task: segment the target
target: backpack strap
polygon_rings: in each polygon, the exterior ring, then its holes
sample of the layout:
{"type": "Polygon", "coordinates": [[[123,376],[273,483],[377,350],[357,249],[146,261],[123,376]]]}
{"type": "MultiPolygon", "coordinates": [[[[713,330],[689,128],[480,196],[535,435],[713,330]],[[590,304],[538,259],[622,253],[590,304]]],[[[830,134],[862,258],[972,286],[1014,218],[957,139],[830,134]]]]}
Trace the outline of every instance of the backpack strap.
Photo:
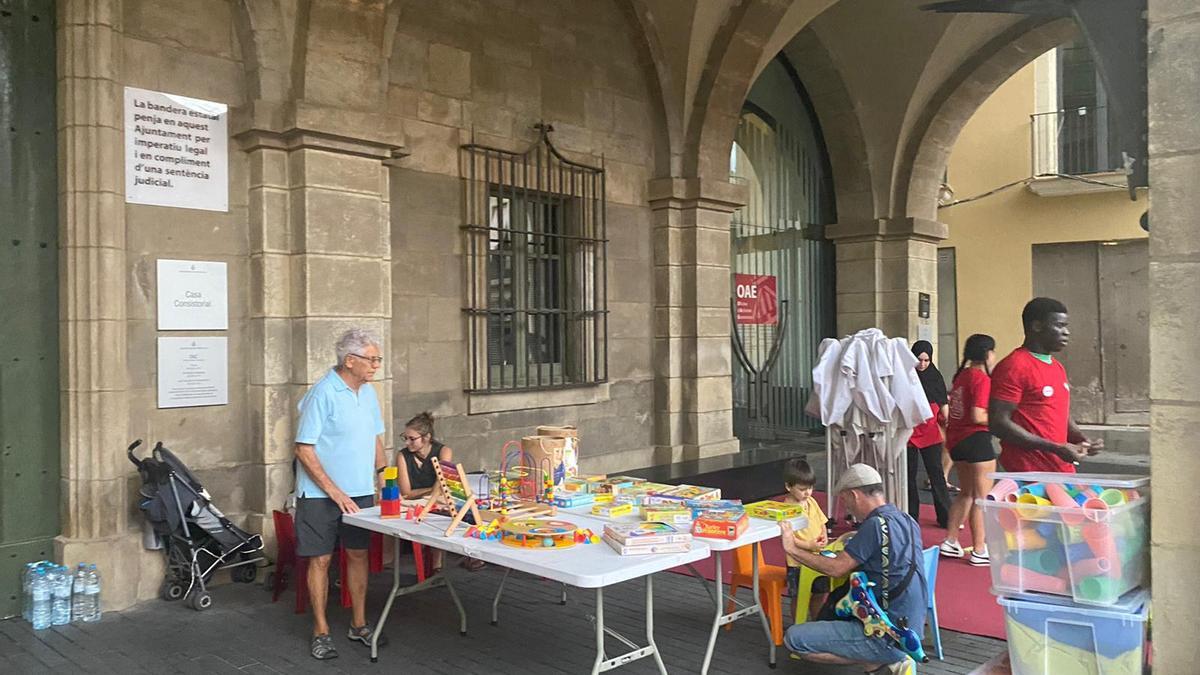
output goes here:
{"type": "MultiPolygon", "coordinates": [[[[881,531],[881,548],[882,570],[880,589],[880,603],[884,611],[888,610],[890,598],[893,594],[897,596],[901,595],[906,591],[918,569],[920,562],[915,538],[910,537],[910,563],[908,571],[893,590],[890,586],[890,536],[887,521],[882,515],[876,515],[881,531]]],[[[928,584],[923,575],[918,575],[924,588],[928,584]]]]}

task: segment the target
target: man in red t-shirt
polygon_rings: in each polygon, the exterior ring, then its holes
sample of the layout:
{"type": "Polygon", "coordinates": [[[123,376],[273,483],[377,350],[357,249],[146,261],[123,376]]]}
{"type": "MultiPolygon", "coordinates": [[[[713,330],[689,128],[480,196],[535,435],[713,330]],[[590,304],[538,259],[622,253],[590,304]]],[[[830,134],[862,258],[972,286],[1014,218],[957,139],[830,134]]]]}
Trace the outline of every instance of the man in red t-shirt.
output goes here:
{"type": "Polygon", "coordinates": [[[1059,352],[1068,344],[1069,336],[1067,308],[1059,301],[1048,298],[1035,298],[1026,305],[1022,314],[1026,342],[997,365],[992,375],[989,409],[989,431],[1000,439],[1002,451],[999,459],[1005,470],[1012,472],[1040,471],[1073,473],[1079,460],[1099,452],[1104,441],[1086,439],[1070,417],[1070,389],[1065,369],[1051,354],[1059,352]]]}

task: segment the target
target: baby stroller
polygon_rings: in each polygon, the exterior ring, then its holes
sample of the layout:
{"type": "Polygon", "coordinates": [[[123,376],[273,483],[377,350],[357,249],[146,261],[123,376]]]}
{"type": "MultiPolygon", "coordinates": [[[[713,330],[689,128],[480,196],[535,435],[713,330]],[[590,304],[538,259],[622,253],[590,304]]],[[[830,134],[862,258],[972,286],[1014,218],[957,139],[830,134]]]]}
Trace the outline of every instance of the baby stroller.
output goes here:
{"type": "Polygon", "coordinates": [[[159,441],[147,458],[138,459],[133,452],[142,442],[139,438],[127,448],[127,456],[137,468],[142,481],[139,507],[152,527],[167,556],[166,577],[160,589],[160,597],[172,601],[188,597],[189,606],[198,611],[209,609],[213,600],[205,587],[217,570],[230,569],[232,580],[241,583],[253,583],[257,574],[257,564],[266,559],[260,554],[264,546],[261,535],[247,533],[233,524],[212,504],[210,495],[184,464],[159,441]]]}

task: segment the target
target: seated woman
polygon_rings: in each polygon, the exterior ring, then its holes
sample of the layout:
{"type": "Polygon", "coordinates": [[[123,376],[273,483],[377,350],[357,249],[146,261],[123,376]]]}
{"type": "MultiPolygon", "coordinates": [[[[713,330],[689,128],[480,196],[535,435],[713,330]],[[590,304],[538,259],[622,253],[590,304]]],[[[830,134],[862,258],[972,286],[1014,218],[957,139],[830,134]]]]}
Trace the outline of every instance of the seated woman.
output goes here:
{"type": "MultiPolygon", "coordinates": [[[[398,470],[398,480],[402,498],[408,500],[418,499],[430,496],[437,477],[431,460],[453,461],[453,450],[434,439],[434,418],[430,412],[423,412],[406,422],[403,438],[405,446],[399,453],[402,460],[397,462],[398,470]]],[[[483,561],[465,557],[460,564],[469,570],[476,571],[484,566],[483,561]]],[[[432,553],[432,563],[435,573],[440,572],[442,565],[442,552],[434,549],[432,553]]]]}

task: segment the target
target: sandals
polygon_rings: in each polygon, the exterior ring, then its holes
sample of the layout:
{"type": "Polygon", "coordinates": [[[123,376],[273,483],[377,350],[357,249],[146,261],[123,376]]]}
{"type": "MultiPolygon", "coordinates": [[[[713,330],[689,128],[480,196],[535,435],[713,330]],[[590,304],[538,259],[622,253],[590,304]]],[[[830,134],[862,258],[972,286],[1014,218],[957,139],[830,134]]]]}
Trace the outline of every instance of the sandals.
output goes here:
{"type": "Polygon", "coordinates": [[[332,637],[327,633],[325,634],[317,635],[312,638],[310,649],[310,653],[312,657],[318,660],[326,660],[333,659],[338,657],[338,653],[333,643],[332,637]]]}
{"type": "Polygon", "coordinates": [[[476,572],[484,568],[487,564],[483,561],[475,558],[468,557],[464,557],[459,561],[459,566],[471,572],[476,572]]]}

